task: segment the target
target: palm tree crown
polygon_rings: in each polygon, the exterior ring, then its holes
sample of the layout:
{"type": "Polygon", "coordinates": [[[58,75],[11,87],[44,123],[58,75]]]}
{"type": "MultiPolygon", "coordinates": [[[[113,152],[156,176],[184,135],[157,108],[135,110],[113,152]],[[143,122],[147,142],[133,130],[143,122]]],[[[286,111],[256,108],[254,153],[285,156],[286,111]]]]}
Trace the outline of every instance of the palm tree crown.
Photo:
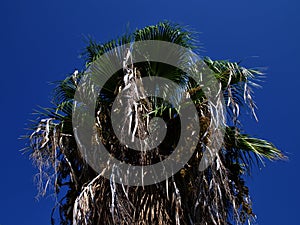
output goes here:
{"type": "MultiPolygon", "coordinates": [[[[220,84],[220,92],[224,97],[225,126],[223,143],[212,164],[204,170],[199,170],[199,165],[207,145],[213,138],[211,127],[215,117],[210,108],[210,103],[201,86],[189,77],[183,70],[161,62],[145,61],[127,65],[136,75],[126,82],[131,84],[127,90],[123,69],[116,71],[105,84],[97,98],[94,128],[97,137],[103,144],[111,155],[123,162],[135,165],[150,165],[168,157],[174,150],[180,135],[180,109],[160,98],[152,97],[144,97],[142,84],[139,83],[143,77],[163,77],[178,84],[181,92],[190,96],[197,110],[200,126],[199,139],[192,156],[185,166],[167,180],[146,186],[127,186],[101,176],[86,161],[76,141],[72,120],[76,91],[85,73],[99,57],[120,46],[139,41],[156,40],[174,43],[197,52],[197,43],[192,32],[181,26],[167,22],[161,22],[156,25],[146,27],[103,44],[102,45],[90,40],[85,52],[86,68],[68,75],[66,79],[56,83],[52,108],[45,108],[37,112],[39,116],[33,125],[33,132],[28,136],[30,156],[36,164],[39,171],[37,175],[40,194],[45,195],[47,190],[53,186],[56,195],[60,198],[54,208],[59,208],[60,224],[241,224],[252,221],[255,217],[253,212],[248,188],[245,182],[245,175],[249,174],[252,166],[260,166],[265,158],[272,160],[285,159],[284,155],[270,142],[242,133],[239,117],[241,111],[249,108],[255,118],[255,104],[252,97],[252,87],[260,86],[256,83],[262,75],[260,71],[243,67],[240,63],[221,60],[213,60],[208,57],[203,57],[203,62],[220,84]],[[127,111],[133,112],[133,121],[124,116],[120,127],[133,130],[136,125],[135,137],[143,139],[148,130],[147,119],[157,116],[163,118],[167,125],[166,138],[151,152],[135,152],[119,140],[114,132],[110,118],[113,105],[117,95],[122,91],[130,96],[131,101],[120,100],[127,111]],[[138,99],[141,110],[133,110],[134,99],[138,99]]],[[[177,96],[179,91],[177,88],[173,95],[177,96]]],[[[125,56],[120,55],[120,64],[125,56]]],[[[189,129],[193,130],[192,124],[189,129]]]]}

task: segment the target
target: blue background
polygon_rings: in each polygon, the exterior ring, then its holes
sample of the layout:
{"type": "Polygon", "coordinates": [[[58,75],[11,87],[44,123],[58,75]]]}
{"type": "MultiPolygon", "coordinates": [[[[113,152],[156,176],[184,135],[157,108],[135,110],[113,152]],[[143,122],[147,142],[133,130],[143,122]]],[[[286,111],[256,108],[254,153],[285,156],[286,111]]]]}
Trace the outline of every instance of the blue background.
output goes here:
{"type": "Polygon", "coordinates": [[[63,79],[67,73],[72,73],[75,68],[82,68],[83,62],[78,56],[85,46],[83,35],[92,35],[95,40],[104,42],[124,33],[128,22],[131,29],[140,28],[167,19],[190,27],[196,31],[202,32],[198,37],[203,44],[204,55],[208,55],[215,59],[244,60],[244,65],[251,67],[260,66],[267,67],[267,78],[263,84],[263,89],[254,90],[258,108],[259,124],[252,119],[246,121],[245,131],[274,142],[276,146],[285,151],[290,158],[288,162],[267,163],[267,167],[260,171],[256,169],[248,180],[254,202],[254,210],[258,217],[257,223],[263,225],[272,225],[299,224],[300,197],[299,192],[299,130],[299,90],[300,78],[299,69],[300,61],[299,0],[265,0],[193,1],[189,0],[157,1],[116,1],[84,0],[78,1],[13,0],[0,2],[0,47],[1,67],[0,86],[1,122],[0,205],[0,225],[24,224],[29,225],[50,224],[50,212],[54,203],[51,196],[36,201],[34,197],[37,192],[32,180],[36,171],[28,159],[28,155],[22,155],[18,150],[24,147],[24,141],[17,140],[19,136],[25,133],[24,129],[32,111],[38,105],[49,106],[52,87],[47,82],[63,79]]]}

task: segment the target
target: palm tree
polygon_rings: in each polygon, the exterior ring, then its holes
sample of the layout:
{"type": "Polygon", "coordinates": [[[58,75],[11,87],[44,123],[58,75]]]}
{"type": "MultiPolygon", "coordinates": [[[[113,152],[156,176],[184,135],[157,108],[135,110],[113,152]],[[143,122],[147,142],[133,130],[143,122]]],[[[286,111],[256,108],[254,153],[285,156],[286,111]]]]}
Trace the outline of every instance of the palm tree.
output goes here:
{"type": "MultiPolygon", "coordinates": [[[[239,63],[220,60],[213,60],[207,57],[203,58],[204,64],[220,84],[220,89],[225,101],[225,112],[227,121],[224,127],[224,140],[212,163],[204,170],[199,170],[199,165],[207,146],[213,137],[211,125],[216,116],[210,111],[210,101],[206,96],[202,87],[196,82],[188,77],[186,72],[176,67],[160,62],[148,61],[133,63],[126,62],[125,67],[114,73],[106,83],[98,95],[94,114],[95,118],[93,126],[97,137],[111,154],[120,161],[134,165],[150,165],[166,158],[173,152],[180,135],[180,109],[158,97],[143,97],[141,77],[162,77],[173,81],[180,87],[173,94],[183,93],[190,96],[198,114],[200,129],[197,142],[191,158],[178,172],[165,180],[149,185],[134,186],[117,183],[113,178],[106,178],[100,174],[86,160],[75,137],[72,119],[76,92],[85,74],[101,56],[120,46],[139,41],[156,40],[170,42],[197,52],[197,43],[193,38],[194,33],[181,26],[167,22],[161,22],[156,25],[147,27],[100,45],[90,40],[85,52],[86,66],[81,72],[76,71],[68,75],[65,80],[56,83],[52,108],[45,108],[37,112],[39,116],[34,122],[32,134],[28,135],[30,156],[36,164],[39,171],[37,175],[40,195],[45,195],[47,190],[52,187],[58,199],[52,214],[52,225],[55,221],[53,217],[55,209],[59,210],[60,224],[238,224],[251,223],[255,217],[253,211],[248,189],[244,178],[251,173],[251,166],[262,166],[265,158],[272,160],[285,159],[284,155],[270,142],[242,133],[239,117],[240,108],[245,110],[250,109],[255,118],[255,104],[252,98],[252,88],[262,75],[260,71],[243,67],[239,63]],[[167,125],[166,137],[160,145],[150,152],[135,152],[116,137],[110,117],[115,99],[120,92],[129,96],[131,100],[127,102],[121,98],[119,102],[125,106],[125,112],[120,112],[123,119],[119,128],[132,131],[136,128],[134,136],[143,139],[148,130],[148,120],[156,116],[163,118],[167,125]],[[131,84],[127,87],[123,77],[128,71],[135,75],[126,82],[131,84]],[[140,110],[134,110],[133,103],[139,101],[140,110]],[[130,120],[127,116],[129,111],[134,115],[130,120]]],[[[120,55],[120,64],[124,56],[120,55]]],[[[194,130],[192,125],[189,129],[194,130]]]]}

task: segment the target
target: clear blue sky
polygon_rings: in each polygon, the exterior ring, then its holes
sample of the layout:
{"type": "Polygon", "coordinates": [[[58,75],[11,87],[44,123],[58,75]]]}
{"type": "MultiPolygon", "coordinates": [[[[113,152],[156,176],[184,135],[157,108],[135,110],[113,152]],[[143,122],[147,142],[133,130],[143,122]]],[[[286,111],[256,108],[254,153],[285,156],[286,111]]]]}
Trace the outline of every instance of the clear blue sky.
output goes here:
{"type": "Polygon", "coordinates": [[[252,120],[248,120],[245,128],[248,132],[272,141],[280,148],[287,152],[290,158],[289,162],[270,163],[261,171],[255,171],[249,182],[254,203],[254,210],[258,217],[258,224],[271,225],[299,224],[300,197],[299,192],[300,155],[299,150],[300,137],[298,116],[300,115],[299,99],[300,29],[300,3],[296,0],[240,0],[218,1],[212,0],[132,1],[82,0],[66,1],[51,0],[46,1],[36,0],[9,0],[0,2],[0,35],[1,79],[0,84],[1,114],[1,154],[0,173],[1,177],[0,190],[0,225],[37,225],[50,224],[50,214],[53,203],[50,196],[37,202],[34,198],[37,189],[33,183],[33,176],[36,171],[32,166],[27,155],[21,155],[19,151],[25,143],[16,139],[25,132],[23,129],[33,109],[38,105],[48,106],[52,88],[47,82],[63,79],[67,73],[71,73],[76,68],[81,68],[83,63],[78,57],[84,46],[83,35],[92,35],[96,40],[106,41],[123,33],[128,23],[132,29],[156,23],[166,19],[189,26],[200,33],[199,38],[205,49],[205,54],[215,59],[244,60],[246,66],[267,66],[267,78],[263,84],[264,88],[256,91],[256,100],[259,108],[258,115],[260,119],[258,124],[252,120]]]}

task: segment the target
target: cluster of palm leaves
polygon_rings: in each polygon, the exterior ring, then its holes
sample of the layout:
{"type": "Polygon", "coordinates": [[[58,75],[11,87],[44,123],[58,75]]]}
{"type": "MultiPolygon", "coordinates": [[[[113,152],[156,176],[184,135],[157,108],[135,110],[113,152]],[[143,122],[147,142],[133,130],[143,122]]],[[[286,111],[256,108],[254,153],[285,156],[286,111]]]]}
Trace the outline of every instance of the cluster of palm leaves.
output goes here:
{"type": "MultiPolygon", "coordinates": [[[[253,221],[254,215],[248,189],[245,183],[245,178],[253,165],[261,166],[264,158],[272,160],[282,159],[286,157],[270,142],[250,136],[241,132],[240,111],[250,109],[255,118],[255,104],[252,98],[252,86],[258,86],[256,82],[262,74],[257,70],[244,68],[239,63],[203,58],[203,61],[220,84],[220,90],[224,97],[226,118],[225,134],[223,143],[212,164],[203,171],[199,170],[199,164],[207,145],[213,137],[210,127],[215,115],[210,112],[209,102],[200,86],[188,77],[185,72],[173,66],[158,62],[148,61],[128,65],[137,76],[131,80],[131,87],[135,87],[141,77],[157,76],[169,79],[180,85],[182,91],[189,94],[198,112],[200,128],[199,139],[192,157],[179,172],[162,182],[146,186],[128,186],[117,183],[112,177],[108,179],[98,174],[86,161],[76,141],[72,125],[72,119],[75,93],[86,70],[102,55],[119,46],[137,41],[156,40],[170,42],[197,52],[196,42],[193,38],[193,33],[181,26],[167,22],[162,22],[153,26],[149,26],[101,45],[90,40],[85,52],[86,66],[82,71],[68,75],[66,79],[58,82],[54,93],[53,108],[46,108],[38,112],[39,116],[34,124],[32,133],[28,137],[30,144],[30,155],[39,170],[37,177],[40,194],[45,195],[47,190],[53,188],[57,199],[53,212],[58,209],[61,224],[217,224],[241,224],[253,221]]],[[[134,151],[119,141],[114,132],[110,118],[113,103],[120,91],[126,87],[123,81],[124,70],[119,70],[106,82],[97,99],[94,129],[98,140],[102,142],[111,155],[123,162],[135,165],[151,165],[164,159],[173,152],[180,135],[180,111],[158,97],[140,98],[141,110],[135,112],[135,121],[124,120],[121,125],[127,129],[132,125],[137,127],[136,137],[143,139],[148,130],[147,119],[157,116],[162,117],[168,126],[166,136],[162,143],[150,152],[134,151]]],[[[134,88],[129,88],[126,94],[136,99],[134,88]]],[[[132,110],[132,103],[128,103],[127,110],[132,110]]]]}

